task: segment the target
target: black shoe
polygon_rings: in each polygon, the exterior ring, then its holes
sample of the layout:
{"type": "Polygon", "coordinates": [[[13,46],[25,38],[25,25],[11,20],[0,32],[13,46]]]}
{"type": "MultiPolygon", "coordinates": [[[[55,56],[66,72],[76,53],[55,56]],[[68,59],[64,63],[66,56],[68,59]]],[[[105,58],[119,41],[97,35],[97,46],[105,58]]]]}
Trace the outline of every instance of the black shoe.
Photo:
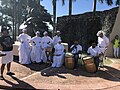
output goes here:
{"type": "Polygon", "coordinates": [[[0,80],[4,80],[4,77],[2,76],[0,76],[0,80]]]}
{"type": "Polygon", "coordinates": [[[11,72],[7,72],[7,75],[15,75],[15,74],[11,72]]]}

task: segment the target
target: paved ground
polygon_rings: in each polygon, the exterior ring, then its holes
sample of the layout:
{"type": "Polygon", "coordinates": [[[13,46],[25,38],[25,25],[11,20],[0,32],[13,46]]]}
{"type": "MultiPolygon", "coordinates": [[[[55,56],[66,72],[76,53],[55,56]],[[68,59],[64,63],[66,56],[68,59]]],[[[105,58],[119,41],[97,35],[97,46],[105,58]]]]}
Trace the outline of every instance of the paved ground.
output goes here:
{"type": "Polygon", "coordinates": [[[63,90],[70,89],[68,90],[72,89],[70,90],[76,89],[80,90],[85,89],[91,89],[96,90],[94,89],[105,90],[120,90],[120,71],[120,60],[112,59],[115,62],[112,64],[107,66],[103,69],[99,70],[99,72],[92,74],[94,73],[87,73],[84,69],[83,67],[80,67],[76,70],[69,70],[64,67],[60,68],[49,68],[48,66],[36,64],[29,65],[25,66],[26,65],[21,65],[15,62],[13,62],[12,69],[13,73],[14,71],[16,75],[14,76],[9,76],[5,75],[5,79],[4,81],[0,81],[0,88],[19,88],[36,89],[55,89],[55,90],[59,89],[63,90]]]}

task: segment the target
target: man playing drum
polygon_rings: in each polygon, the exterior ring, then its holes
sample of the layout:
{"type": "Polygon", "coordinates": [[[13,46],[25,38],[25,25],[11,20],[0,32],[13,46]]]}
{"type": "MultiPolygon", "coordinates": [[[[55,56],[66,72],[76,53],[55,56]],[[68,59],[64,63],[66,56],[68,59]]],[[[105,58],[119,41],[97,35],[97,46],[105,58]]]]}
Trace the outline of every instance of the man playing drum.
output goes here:
{"type": "Polygon", "coordinates": [[[75,42],[74,40],[74,43],[70,48],[71,53],[74,55],[75,67],[76,69],[77,67],[78,61],[78,57],[79,59],[81,52],[82,54],[82,46],[78,44],[78,43],[77,39],[75,42]]]}
{"type": "Polygon", "coordinates": [[[97,45],[96,41],[91,41],[91,45],[88,49],[87,54],[88,52],[88,55],[92,56],[94,58],[94,62],[96,66],[96,70],[98,70],[99,65],[100,61],[99,57],[103,54],[101,50],[97,45]]]}

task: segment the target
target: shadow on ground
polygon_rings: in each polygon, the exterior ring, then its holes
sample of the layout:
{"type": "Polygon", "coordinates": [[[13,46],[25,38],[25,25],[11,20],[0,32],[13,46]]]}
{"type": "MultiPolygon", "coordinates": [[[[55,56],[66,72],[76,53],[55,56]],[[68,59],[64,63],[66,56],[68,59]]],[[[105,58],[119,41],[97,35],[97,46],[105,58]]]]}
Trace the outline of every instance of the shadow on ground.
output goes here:
{"type": "Polygon", "coordinates": [[[29,89],[36,89],[34,87],[27,83],[19,79],[14,76],[11,76],[11,78],[15,80],[15,82],[16,80],[18,84],[14,83],[13,82],[6,79],[4,80],[7,84],[11,85],[11,87],[7,86],[4,86],[0,85],[0,88],[3,89],[17,89],[15,90],[22,89],[20,90],[29,89]]]}
{"type": "Polygon", "coordinates": [[[67,73],[74,75],[74,76],[78,76],[93,77],[98,77],[108,80],[112,81],[116,81],[119,82],[120,80],[120,79],[114,76],[113,74],[116,72],[119,72],[120,74],[120,71],[114,68],[108,66],[104,67],[107,69],[105,70],[102,69],[95,73],[91,73],[85,72],[87,71],[83,68],[85,67],[80,66],[75,70],[71,70],[64,68],[66,67],[56,68],[50,68],[41,72],[41,75],[44,76],[48,77],[51,76],[56,76],[60,78],[66,79],[67,78],[63,75],[60,74],[69,74],[67,73]],[[114,73],[108,73],[109,69],[110,71],[111,69],[115,72],[114,73]]]}
{"type": "MultiPolygon", "coordinates": [[[[32,63],[27,65],[23,64],[21,64],[27,67],[28,68],[29,68],[34,71],[40,71],[50,66],[46,64],[39,64],[35,63],[37,64],[32,63]]],[[[15,62],[19,64],[19,57],[18,56],[14,56],[14,62],[15,62]]]]}

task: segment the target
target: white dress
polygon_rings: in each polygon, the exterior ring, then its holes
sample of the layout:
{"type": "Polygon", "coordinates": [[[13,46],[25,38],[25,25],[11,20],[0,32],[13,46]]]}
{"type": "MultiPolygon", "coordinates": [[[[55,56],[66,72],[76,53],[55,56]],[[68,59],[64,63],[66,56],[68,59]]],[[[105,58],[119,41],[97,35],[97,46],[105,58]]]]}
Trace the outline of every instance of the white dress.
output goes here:
{"type": "Polygon", "coordinates": [[[56,45],[57,44],[60,39],[61,41],[61,37],[57,35],[53,37],[53,45],[56,45]]]}
{"type": "Polygon", "coordinates": [[[55,50],[54,54],[53,59],[52,67],[61,67],[64,61],[63,62],[64,58],[64,45],[60,44],[58,44],[54,46],[55,50]]]}
{"type": "Polygon", "coordinates": [[[98,45],[102,51],[103,55],[105,51],[106,50],[108,45],[109,45],[109,39],[105,36],[102,37],[104,38],[98,37],[98,45]]]}
{"type": "Polygon", "coordinates": [[[42,62],[41,61],[41,52],[42,54],[41,45],[41,37],[38,37],[37,36],[33,37],[30,41],[30,42],[32,46],[32,50],[30,55],[32,63],[33,61],[34,63],[34,61],[38,63],[42,62]]]}
{"type": "Polygon", "coordinates": [[[19,50],[18,48],[19,52],[19,63],[24,64],[30,64],[31,63],[30,58],[30,53],[31,49],[29,43],[29,42],[31,38],[29,35],[23,33],[19,35],[18,40],[21,44],[20,45],[19,50]]]}
{"type": "Polygon", "coordinates": [[[42,50],[41,59],[45,64],[47,60],[46,52],[46,49],[47,47],[51,47],[52,41],[52,39],[48,36],[44,36],[43,38],[42,36],[41,44],[42,50]]]}

